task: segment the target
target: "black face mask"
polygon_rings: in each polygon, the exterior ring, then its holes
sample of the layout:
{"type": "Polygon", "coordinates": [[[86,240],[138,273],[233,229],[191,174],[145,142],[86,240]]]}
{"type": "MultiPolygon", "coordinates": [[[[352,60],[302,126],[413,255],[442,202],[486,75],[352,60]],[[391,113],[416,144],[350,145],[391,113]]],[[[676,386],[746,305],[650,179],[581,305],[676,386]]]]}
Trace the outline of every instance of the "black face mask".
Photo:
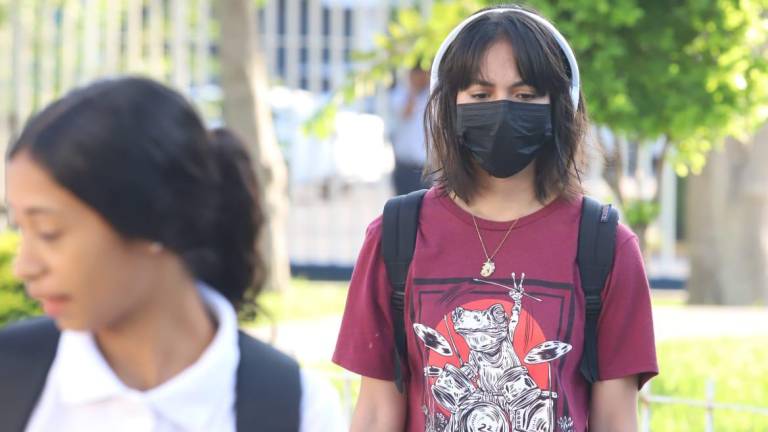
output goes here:
{"type": "Polygon", "coordinates": [[[461,104],[457,105],[457,131],[463,143],[474,155],[483,169],[495,178],[508,178],[518,173],[530,164],[544,145],[551,142],[553,138],[550,108],[549,104],[524,103],[501,100],[501,101],[461,104]]]}

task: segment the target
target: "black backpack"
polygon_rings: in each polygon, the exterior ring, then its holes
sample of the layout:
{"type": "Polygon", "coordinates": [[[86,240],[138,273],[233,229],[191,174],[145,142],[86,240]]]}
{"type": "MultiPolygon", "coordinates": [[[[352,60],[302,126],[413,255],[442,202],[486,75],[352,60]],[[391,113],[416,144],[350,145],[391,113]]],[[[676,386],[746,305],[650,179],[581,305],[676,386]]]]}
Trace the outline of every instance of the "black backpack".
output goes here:
{"type": "MultiPolygon", "coordinates": [[[[295,432],[299,431],[301,388],[299,368],[297,361],[240,331],[239,335],[240,361],[237,372],[236,397],[236,431],[241,432],[259,431],[266,432],[295,432]]],[[[60,334],[53,321],[47,318],[35,318],[11,325],[0,331],[0,432],[23,432],[42,391],[57,349],[60,334]]]]}
{"type": "MultiPolygon", "coordinates": [[[[599,379],[597,352],[597,323],[602,306],[601,292],[613,263],[618,212],[610,205],[603,205],[594,199],[584,196],[579,232],[577,259],[585,301],[586,314],[584,334],[584,347],[580,365],[580,371],[588,383],[593,383],[599,379]]],[[[421,190],[395,197],[387,201],[383,211],[382,234],[382,254],[391,286],[391,308],[393,315],[394,333],[396,350],[394,354],[395,376],[395,383],[399,391],[403,392],[403,369],[407,355],[404,315],[405,293],[405,285],[415,246],[421,203],[426,190],[421,190]]]]}

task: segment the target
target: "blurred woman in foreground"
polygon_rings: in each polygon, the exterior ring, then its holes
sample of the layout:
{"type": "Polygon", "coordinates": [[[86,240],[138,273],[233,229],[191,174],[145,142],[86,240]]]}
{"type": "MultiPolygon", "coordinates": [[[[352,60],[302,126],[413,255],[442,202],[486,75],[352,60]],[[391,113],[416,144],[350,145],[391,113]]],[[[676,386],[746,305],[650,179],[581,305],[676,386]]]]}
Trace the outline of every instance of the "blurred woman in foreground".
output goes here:
{"type": "Polygon", "coordinates": [[[32,118],[9,150],[7,165],[8,208],[23,235],[14,270],[32,297],[40,301],[48,318],[25,321],[0,332],[0,371],[3,389],[0,393],[0,429],[35,431],[297,431],[338,429],[335,395],[305,376],[294,360],[238,331],[236,310],[246,292],[257,294],[263,267],[255,248],[263,217],[256,200],[255,180],[245,148],[227,130],[207,131],[193,107],[179,94],[149,79],[121,78],[96,83],[69,93],[32,118]]]}

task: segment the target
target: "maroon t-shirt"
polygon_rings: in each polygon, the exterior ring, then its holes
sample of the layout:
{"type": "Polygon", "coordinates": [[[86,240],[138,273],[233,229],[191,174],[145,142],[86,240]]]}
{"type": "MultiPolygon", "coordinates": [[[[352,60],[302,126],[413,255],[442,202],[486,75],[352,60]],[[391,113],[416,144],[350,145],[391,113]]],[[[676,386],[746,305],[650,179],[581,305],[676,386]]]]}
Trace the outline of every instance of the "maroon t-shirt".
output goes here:
{"type": "MultiPolygon", "coordinates": [[[[579,371],[584,335],[585,308],[576,259],[581,200],[558,199],[536,212],[518,220],[494,259],[496,270],[488,279],[479,275],[485,258],[471,215],[433,188],[423,199],[415,251],[406,287],[406,327],[409,373],[406,377],[408,398],[407,431],[453,432],[466,431],[543,431],[566,432],[587,430],[589,388],[579,371]]],[[[615,261],[603,296],[603,307],[598,324],[599,375],[604,380],[639,374],[639,386],[657,373],[649,290],[637,239],[630,230],[621,224],[617,230],[615,261]]],[[[339,365],[360,375],[385,380],[394,380],[394,340],[389,298],[391,290],[381,254],[381,218],[370,225],[351,280],[344,317],[333,359],[339,365]]],[[[512,223],[476,219],[489,254],[496,249],[512,223]]]]}

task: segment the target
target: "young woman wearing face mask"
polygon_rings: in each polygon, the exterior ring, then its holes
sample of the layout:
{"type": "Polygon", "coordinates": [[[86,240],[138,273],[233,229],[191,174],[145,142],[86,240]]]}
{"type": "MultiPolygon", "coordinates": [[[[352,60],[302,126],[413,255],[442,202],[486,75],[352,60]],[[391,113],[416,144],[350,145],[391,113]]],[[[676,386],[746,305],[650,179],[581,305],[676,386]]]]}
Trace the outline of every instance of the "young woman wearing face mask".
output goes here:
{"type": "Polygon", "coordinates": [[[404,360],[404,394],[393,385],[396,375],[395,346],[390,298],[391,289],[381,252],[382,220],[377,218],[369,227],[351,282],[347,305],[333,361],[362,376],[360,393],[353,419],[352,431],[587,431],[635,431],[637,390],[657,372],[648,285],[636,237],[623,224],[617,228],[613,266],[602,294],[602,306],[597,329],[598,381],[590,385],[578,370],[584,342],[585,304],[575,257],[583,196],[576,167],[587,124],[576,60],[567,42],[548,21],[531,11],[514,6],[482,10],[465,20],[444,40],[433,63],[430,98],[425,118],[431,167],[437,183],[423,196],[414,252],[405,286],[405,328],[407,356],[404,360]]]}
{"type": "Polygon", "coordinates": [[[191,105],[179,94],[155,82],[135,77],[102,81],[73,91],[32,118],[9,150],[7,165],[7,195],[9,212],[23,235],[14,268],[32,298],[39,300],[48,318],[25,321],[0,330],[0,431],[157,431],[340,431],[333,391],[301,373],[295,361],[238,331],[236,309],[249,287],[257,294],[263,267],[255,246],[263,218],[255,196],[256,184],[246,149],[227,130],[207,131],[191,105]]]}

